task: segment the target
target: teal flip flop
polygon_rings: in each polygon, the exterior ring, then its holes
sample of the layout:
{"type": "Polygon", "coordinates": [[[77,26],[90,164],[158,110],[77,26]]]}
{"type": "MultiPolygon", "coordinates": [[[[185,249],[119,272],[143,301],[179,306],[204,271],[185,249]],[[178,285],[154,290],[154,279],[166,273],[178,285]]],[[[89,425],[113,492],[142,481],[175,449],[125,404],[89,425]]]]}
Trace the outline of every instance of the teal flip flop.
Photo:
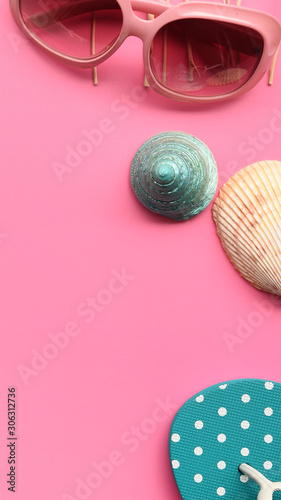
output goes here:
{"type": "Polygon", "coordinates": [[[171,426],[169,441],[170,458],[174,476],[183,500],[217,500],[221,497],[226,500],[281,500],[281,466],[281,383],[255,379],[235,380],[212,386],[192,397],[177,412],[171,426]]]}

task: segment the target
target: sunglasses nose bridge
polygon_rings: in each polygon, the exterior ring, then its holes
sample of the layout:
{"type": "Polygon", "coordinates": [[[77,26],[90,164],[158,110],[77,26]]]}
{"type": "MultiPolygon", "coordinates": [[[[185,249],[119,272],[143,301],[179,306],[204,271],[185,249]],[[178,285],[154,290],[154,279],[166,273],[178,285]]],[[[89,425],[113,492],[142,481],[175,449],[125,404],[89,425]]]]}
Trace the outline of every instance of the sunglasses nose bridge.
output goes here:
{"type": "Polygon", "coordinates": [[[128,21],[127,26],[124,26],[126,33],[127,36],[135,36],[140,39],[144,42],[146,40],[150,37],[151,29],[151,24],[153,21],[140,18],[133,13],[132,14],[132,15],[128,21]]]}

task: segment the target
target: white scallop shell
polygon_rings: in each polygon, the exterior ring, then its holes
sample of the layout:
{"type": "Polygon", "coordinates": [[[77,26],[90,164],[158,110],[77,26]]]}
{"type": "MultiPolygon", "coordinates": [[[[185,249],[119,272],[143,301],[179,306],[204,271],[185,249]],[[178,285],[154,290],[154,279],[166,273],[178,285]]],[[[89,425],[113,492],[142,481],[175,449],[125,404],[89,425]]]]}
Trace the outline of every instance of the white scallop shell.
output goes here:
{"type": "Polygon", "coordinates": [[[226,85],[237,82],[241,79],[247,74],[247,70],[242,68],[230,68],[225,70],[221,71],[210,77],[206,80],[206,84],[209,86],[217,86],[226,85]]]}
{"type": "Polygon", "coordinates": [[[242,276],[258,289],[281,296],[281,161],[262,161],[248,166],[235,174],[224,184],[213,206],[213,216],[222,245],[232,263],[242,276]]]}

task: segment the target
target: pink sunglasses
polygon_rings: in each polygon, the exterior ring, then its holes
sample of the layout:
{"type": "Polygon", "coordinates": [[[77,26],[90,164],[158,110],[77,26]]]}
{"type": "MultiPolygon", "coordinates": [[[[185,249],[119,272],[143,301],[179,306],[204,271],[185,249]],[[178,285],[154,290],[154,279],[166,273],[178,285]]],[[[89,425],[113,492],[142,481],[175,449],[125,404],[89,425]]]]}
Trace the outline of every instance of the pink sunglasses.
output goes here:
{"type": "Polygon", "coordinates": [[[277,19],[265,13],[232,5],[215,4],[203,2],[185,2],[178,5],[172,5],[162,0],[9,0],[13,15],[21,30],[34,42],[46,52],[58,59],[79,68],[94,68],[94,79],[97,84],[96,67],[112,55],[120,46],[128,36],[137,36],[143,40],[143,50],[146,84],[162,95],[184,101],[207,101],[222,100],[246,92],[258,83],[273,62],[269,83],[272,83],[274,65],[281,38],[281,26],[277,19]]]}

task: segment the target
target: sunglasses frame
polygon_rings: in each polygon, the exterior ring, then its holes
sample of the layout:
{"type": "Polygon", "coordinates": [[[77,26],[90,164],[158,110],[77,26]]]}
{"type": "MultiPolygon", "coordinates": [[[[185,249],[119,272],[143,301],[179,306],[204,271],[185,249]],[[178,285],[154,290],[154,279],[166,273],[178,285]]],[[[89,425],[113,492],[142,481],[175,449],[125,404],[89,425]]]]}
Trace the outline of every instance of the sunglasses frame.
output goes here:
{"type": "Polygon", "coordinates": [[[191,1],[173,5],[161,0],[115,0],[118,4],[122,13],[123,21],[122,27],[119,35],[107,52],[88,58],[79,58],[66,55],[52,48],[33,33],[26,25],[23,18],[20,5],[20,0],[10,0],[10,6],[14,19],[24,34],[43,50],[57,59],[78,68],[94,68],[110,57],[129,36],[135,36],[143,40],[143,55],[144,69],[149,86],[162,95],[174,99],[189,102],[199,102],[222,101],[243,94],[255,86],[261,79],[269,68],[272,61],[278,50],[281,39],[281,25],[277,19],[269,14],[252,9],[226,4],[191,1]],[[257,67],[251,77],[239,88],[226,94],[211,96],[197,96],[187,95],[171,90],[160,82],[155,76],[152,70],[150,57],[153,40],[158,31],[166,25],[174,21],[192,18],[225,22],[252,29],[260,34],[264,43],[263,52],[257,67]],[[151,19],[143,19],[137,16],[134,11],[152,14],[157,17],[151,19]]]}

